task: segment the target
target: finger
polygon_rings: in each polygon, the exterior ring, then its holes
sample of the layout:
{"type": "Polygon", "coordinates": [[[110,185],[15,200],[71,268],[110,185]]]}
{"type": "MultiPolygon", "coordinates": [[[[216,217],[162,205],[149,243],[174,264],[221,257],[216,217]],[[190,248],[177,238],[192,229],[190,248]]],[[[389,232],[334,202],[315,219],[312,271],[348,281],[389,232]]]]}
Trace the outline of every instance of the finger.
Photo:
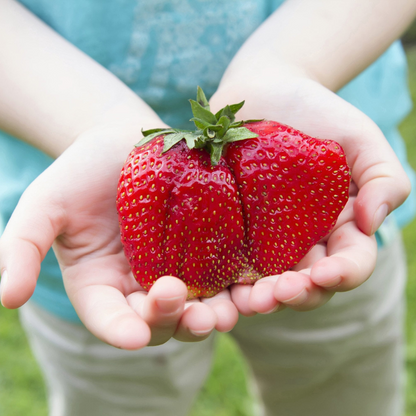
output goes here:
{"type": "Polygon", "coordinates": [[[277,301],[292,309],[300,311],[306,311],[315,309],[323,305],[329,301],[333,294],[320,287],[315,285],[311,280],[307,270],[300,272],[289,271],[282,274],[276,282],[273,291],[274,296],[277,301]]]}
{"type": "Polygon", "coordinates": [[[410,183],[407,177],[400,175],[389,178],[373,179],[363,185],[358,194],[354,207],[357,219],[357,223],[362,231],[369,235],[373,235],[381,225],[389,213],[401,205],[410,193],[410,183]]]}
{"type": "Polygon", "coordinates": [[[151,331],[151,340],[148,345],[159,345],[164,343],[170,339],[176,331],[180,319],[184,310],[187,293],[186,285],[182,281],[175,277],[169,276],[165,276],[158,279],[153,285],[149,293],[141,291],[134,292],[127,297],[127,302],[132,308],[147,324],[151,331]]]}
{"type": "Polygon", "coordinates": [[[10,309],[14,309],[23,305],[32,295],[35,289],[37,279],[40,271],[41,255],[38,248],[31,242],[17,238],[5,236],[0,240],[0,263],[1,267],[0,271],[1,277],[1,302],[3,306],[10,309]]]}
{"type": "Polygon", "coordinates": [[[354,155],[350,160],[353,180],[357,185],[359,190],[354,205],[354,210],[358,227],[368,235],[373,235],[381,225],[387,215],[403,203],[408,196],[411,188],[409,179],[395,154],[382,133],[377,127],[373,127],[362,135],[347,142],[344,146],[346,153],[354,155]]]}
{"type": "Polygon", "coordinates": [[[21,306],[32,296],[40,270],[41,262],[52,245],[62,221],[62,210],[58,209],[54,210],[49,208],[54,206],[54,202],[49,200],[47,206],[43,203],[44,199],[38,195],[33,197],[33,187],[24,193],[7,226],[5,231],[0,240],[0,272],[2,276],[7,275],[7,280],[2,281],[1,300],[3,305],[8,308],[16,308],[21,306]],[[54,216],[50,212],[55,212],[54,216]]]}
{"type": "Polygon", "coordinates": [[[354,222],[348,222],[333,232],[327,243],[327,247],[328,257],[324,258],[316,263],[312,268],[311,273],[311,280],[317,285],[332,291],[346,291],[356,288],[369,278],[375,267],[377,255],[377,244],[373,236],[370,237],[359,230],[354,222]]]}
{"type": "Polygon", "coordinates": [[[261,279],[255,283],[250,293],[249,298],[249,305],[250,309],[258,313],[264,314],[268,314],[276,312],[281,310],[285,308],[285,307],[282,303],[278,302],[274,296],[274,287],[279,277],[278,274],[274,276],[269,276],[261,279]]]}
{"type": "Polygon", "coordinates": [[[103,341],[118,348],[129,350],[135,350],[140,349],[148,345],[151,339],[151,330],[147,324],[129,305],[124,295],[116,288],[106,285],[89,285],[81,288],[75,295],[71,297],[71,301],[74,305],[81,320],[90,332],[103,341]]]}
{"type": "Polygon", "coordinates": [[[252,309],[250,308],[249,303],[250,293],[253,287],[252,285],[233,284],[230,288],[231,298],[239,313],[245,316],[253,316],[257,313],[252,309]]]}
{"type": "Polygon", "coordinates": [[[176,339],[183,342],[192,342],[201,341],[207,338],[212,332],[214,330],[217,323],[217,315],[209,306],[196,300],[187,303],[187,305],[181,319],[174,337],[176,339]]]}
{"type": "Polygon", "coordinates": [[[356,197],[358,193],[359,190],[357,186],[353,180],[351,180],[350,185],[349,193],[350,197],[356,197]]]}
{"type": "Polygon", "coordinates": [[[313,247],[291,270],[298,271],[309,268],[317,262],[323,258],[327,256],[327,248],[326,243],[319,243],[313,247]]]}
{"type": "Polygon", "coordinates": [[[128,350],[135,350],[145,347],[151,341],[151,332],[147,323],[132,308],[128,303],[126,297],[133,292],[141,289],[133,277],[122,251],[116,255],[94,258],[78,263],[63,270],[63,279],[66,292],[80,319],[88,330],[99,339],[115,347],[128,350]]]}
{"type": "Polygon", "coordinates": [[[236,324],[238,320],[238,312],[237,308],[234,304],[231,299],[230,290],[224,290],[219,293],[213,297],[209,298],[202,298],[201,301],[210,307],[215,313],[217,317],[217,323],[215,329],[220,332],[228,332],[232,330],[236,324]]]}

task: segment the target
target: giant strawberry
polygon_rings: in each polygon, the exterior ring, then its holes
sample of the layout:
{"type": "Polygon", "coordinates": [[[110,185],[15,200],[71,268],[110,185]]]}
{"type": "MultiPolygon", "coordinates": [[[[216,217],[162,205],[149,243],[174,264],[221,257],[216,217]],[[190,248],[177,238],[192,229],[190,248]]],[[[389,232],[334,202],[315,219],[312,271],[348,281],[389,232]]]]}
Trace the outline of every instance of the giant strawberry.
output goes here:
{"type": "Polygon", "coordinates": [[[189,298],[212,296],[233,283],[253,283],[262,277],[281,273],[298,263],[315,244],[330,232],[348,199],[350,172],[342,148],[334,141],[315,139],[278,122],[262,120],[235,123],[235,115],[244,102],[226,107],[213,115],[204,94],[198,87],[197,101],[191,101],[197,131],[182,131],[175,129],[157,129],[143,132],[144,137],[130,154],[121,172],[118,188],[117,202],[122,242],[134,276],[144,289],[149,290],[155,280],[164,275],[173,275],[183,280],[188,288],[189,298]]]}

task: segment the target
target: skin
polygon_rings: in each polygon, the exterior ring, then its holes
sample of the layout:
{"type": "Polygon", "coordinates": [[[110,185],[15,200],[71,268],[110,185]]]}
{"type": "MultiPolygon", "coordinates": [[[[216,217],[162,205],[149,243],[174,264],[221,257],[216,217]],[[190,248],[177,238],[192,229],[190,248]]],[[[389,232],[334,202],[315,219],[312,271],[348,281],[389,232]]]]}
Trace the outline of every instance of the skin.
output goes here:
{"type": "Polygon", "coordinates": [[[367,66],[400,35],[415,14],[416,2],[401,0],[357,0],[346,2],[327,0],[289,0],[248,39],[229,66],[211,103],[213,110],[245,98],[246,104],[238,116],[244,119],[267,118],[289,124],[311,135],[340,141],[346,152],[355,184],[351,200],[330,236],[315,247],[294,271],[264,279],[253,286],[235,286],[210,299],[185,302],[186,286],[177,279],[169,276],[161,278],[148,294],[139,287],[131,275],[120,244],[115,202],[118,175],[125,158],[138,139],[137,131],[164,124],[145,103],[109,72],[64,40],[13,0],[0,0],[0,91],[0,128],[37,147],[57,159],[25,192],[0,240],[1,301],[6,308],[16,308],[24,304],[33,293],[43,257],[52,245],[62,269],[64,283],[69,297],[85,326],[100,339],[119,348],[136,349],[165,342],[172,337],[184,341],[203,341],[213,330],[230,331],[237,322],[238,314],[270,313],[287,306],[299,310],[313,309],[327,302],[336,291],[352,290],[367,279],[374,268],[377,249],[373,235],[385,216],[404,201],[410,190],[409,182],[396,157],[379,130],[372,121],[333,93],[367,66]]]}

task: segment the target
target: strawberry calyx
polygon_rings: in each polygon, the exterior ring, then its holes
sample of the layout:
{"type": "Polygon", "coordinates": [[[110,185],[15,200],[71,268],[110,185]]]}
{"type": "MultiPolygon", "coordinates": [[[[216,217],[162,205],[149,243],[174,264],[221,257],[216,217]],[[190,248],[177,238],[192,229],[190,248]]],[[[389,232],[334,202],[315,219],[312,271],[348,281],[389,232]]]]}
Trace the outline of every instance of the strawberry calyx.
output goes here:
{"type": "Polygon", "coordinates": [[[149,130],[142,130],[143,138],[137,143],[136,148],[142,146],[157,137],[164,135],[164,144],[162,153],[166,152],[179,142],[184,139],[189,149],[197,148],[206,150],[210,155],[212,165],[218,165],[226,145],[233,142],[258,137],[258,134],[252,132],[248,129],[241,126],[245,123],[259,121],[257,120],[235,121],[235,114],[244,106],[244,101],[237,104],[227,105],[215,114],[210,111],[210,107],[207,99],[202,89],[198,85],[196,101],[190,100],[192,111],[194,117],[189,121],[193,121],[196,127],[195,131],[170,128],[166,129],[162,128],[158,128],[149,130]]]}

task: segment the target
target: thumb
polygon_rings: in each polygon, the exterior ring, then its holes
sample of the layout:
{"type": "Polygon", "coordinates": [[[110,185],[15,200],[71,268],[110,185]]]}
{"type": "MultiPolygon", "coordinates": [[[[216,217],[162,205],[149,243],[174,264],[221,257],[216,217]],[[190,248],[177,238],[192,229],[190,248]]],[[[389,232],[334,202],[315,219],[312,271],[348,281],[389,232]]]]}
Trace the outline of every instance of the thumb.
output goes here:
{"type": "Polygon", "coordinates": [[[360,190],[354,205],[354,210],[356,214],[357,224],[362,231],[368,235],[373,235],[381,225],[389,213],[390,213],[404,202],[410,192],[410,181],[406,176],[399,178],[395,177],[385,178],[376,178],[364,184],[360,190]]]}
{"type": "Polygon", "coordinates": [[[1,284],[1,302],[5,308],[18,308],[28,301],[34,292],[42,261],[46,255],[57,235],[58,225],[62,222],[57,214],[63,211],[59,209],[53,210],[54,204],[50,199],[42,197],[42,187],[37,185],[37,179],[23,194],[0,240],[0,273],[2,277],[1,284]],[[56,213],[51,215],[52,211],[56,213]]]}
{"type": "Polygon", "coordinates": [[[357,197],[354,204],[354,210],[358,227],[367,235],[373,235],[383,222],[387,215],[400,206],[406,200],[410,193],[411,189],[410,181],[405,171],[396,155],[380,131],[373,135],[373,140],[368,140],[368,145],[364,147],[361,143],[361,148],[352,168],[352,176],[359,189],[357,197]]]}

